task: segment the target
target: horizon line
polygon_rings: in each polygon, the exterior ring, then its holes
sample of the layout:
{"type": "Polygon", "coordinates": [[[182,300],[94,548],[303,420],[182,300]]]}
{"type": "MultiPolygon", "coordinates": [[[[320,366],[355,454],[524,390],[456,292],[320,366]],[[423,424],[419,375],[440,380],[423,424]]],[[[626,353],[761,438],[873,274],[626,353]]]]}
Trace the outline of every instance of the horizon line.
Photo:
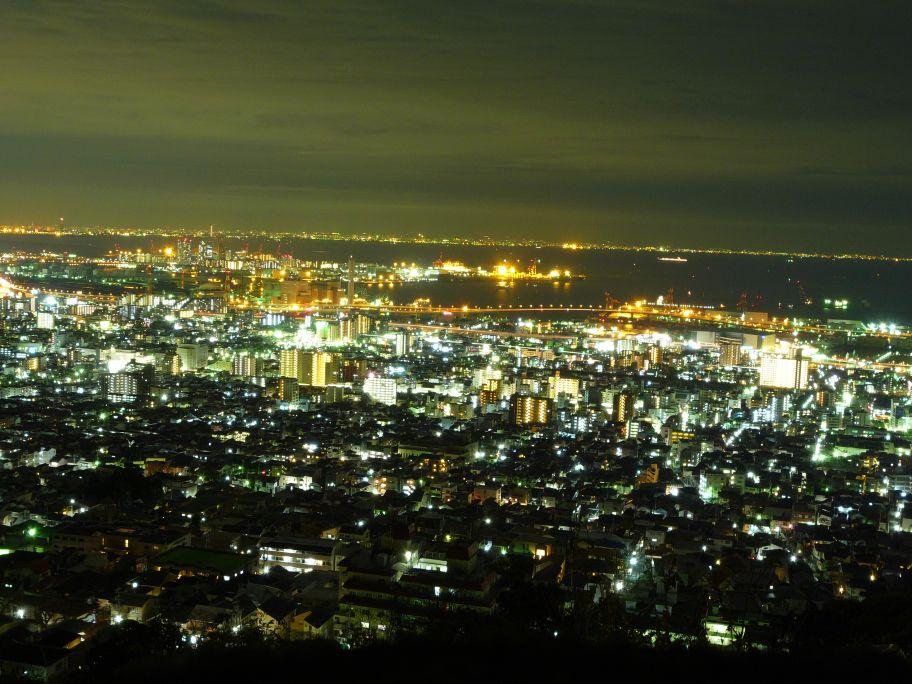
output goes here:
{"type": "Polygon", "coordinates": [[[128,236],[139,235],[211,237],[214,230],[221,237],[241,238],[246,236],[289,237],[305,240],[380,242],[415,244],[433,244],[484,247],[522,247],[563,249],[569,251],[646,251],[661,253],[676,252],[683,253],[828,259],[912,262],[912,257],[869,253],[794,251],[767,249],[743,249],[720,247],[680,246],[653,244],[628,244],[572,240],[556,241],[537,239],[476,237],[466,238],[457,236],[433,237],[419,232],[413,235],[398,235],[391,233],[370,233],[364,232],[347,234],[337,231],[327,231],[254,228],[231,228],[215,229],[213,225],[205,227],[184,227],[162,226],[154,228],[133,226],[60,226],[32,224],[28,225],[0,225],[0,234],[88,235],[94,231],[113,235],[128,236]]]}

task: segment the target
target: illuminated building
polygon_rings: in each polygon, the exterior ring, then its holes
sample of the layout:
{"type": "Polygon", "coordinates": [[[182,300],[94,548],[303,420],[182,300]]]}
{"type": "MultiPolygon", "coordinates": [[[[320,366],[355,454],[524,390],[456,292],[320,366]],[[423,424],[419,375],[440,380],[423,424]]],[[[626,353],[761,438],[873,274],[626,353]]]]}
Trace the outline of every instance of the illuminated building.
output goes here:
{"type": "Polygon", "coordinates": [[[759,385],[763,387],[786,389],[803,389],[807,388],[809,361],[799,354],[794,359],[778,355],[764,355],[761,359],[759,385]]]}
{"type": "Polygon", "coordinates": [[[299,400],[300,396],[300,386],[296,378],[281,377],[278,379],[277,392],[277,397],[280,401],[287,402],[295,402],[299,400]]]}
{"type": "Polygon", "coordinates": [[[200,369],[206,366],[208,362],[209,348],[207,344],[179,344],[176,349],[176,353],[179,360],[180,368],[181,372],[192,372],[200,369]]]}
{"type": "Polygon", "coordinates": [[[325,387],[332,376],[336,358],[334,354],[319,351],[307,352],[300,349],[286,349],[281,351],[279,359],[280,364],[279,375],[286,378],[295,378],[300,384],[325,387]]]}
{"type": "Polygon", "coordinates": [[[305,356],[305,383],[317,387],[325,387],[333,377],[336,358],[334,354],[323,352],[308,352],[305,356]]]}
{"type": "Polygon", "coordinates": [[[502,379],[502,371],[499,369],[487,367],[475,369],[473,375],[473,387],[484,387],[490,380],[499,381],[502,379]]]}
{"type": "Polygon", "coordinates": [[[411,336],[408,332],[400,331],[395,334],[395,352],[396,356],[403,356],[408,354],[411,350],[411,336]]]}
{"type": "Polygon", "coordinates": [[[152,366],[130,364],[122,371],[106,375],[105,385],[107,400],[113,403],[133,403],[142,399],[148,397],[152,378],[152,366]]]}
{"type": "Polygon", "coordinates": [[[35,355],[24,360],[23,364],[26,369],[33,372],[44,370],[46,366],[46,357],[43,355],[35,355]]]}
{"type": "Polygon", "coordinates": [[[355,337],[368,334],[372,331],[374,322],[371,317],[361,314],[356,314],[353,318],[354,324],[353,333],[355,337]]]}
{"type": "Polygon", "coordinates": [[[368,369],[366,360],[362,358],[342,358],[340,366],[340,378],[342,382],[349,382],[366,377],[368,369]]]}
{"type": "Polygon", "coordinates": [[[500,380],[490,379],[485,382],[483,386],[479,391],[479,404],[483,406],[496,403],[500,400],[501,394],[501,384],[500,380]]]}
{"type": "Polygon", "coordinates": [[[320,339],[329,342],[339,342],[344,340],[343,321],[318,321],[316,329],[320,339]]]}
{"type": "Polygon", "coordinates": [[[51,330],[55,328],[55,319],[53,314],[49,312],[38,312],[36,316],[36,326],[38,329],[51,330]]]}
{"type": "Polygon", "coordinates": [[[635,397],[631,393],[625,392],[620,392],[614,396],[613,403],[613,420],[616,422],[625,423],[634,415],[634,409],[635,397]]]}
{"type": "Polygon", "coordinates": [[[649,360],[651,365],[657,365],[662,363],[663,359],[663,352],[662,348],[658,345],[652,345],[649,347],[648,354],[649,360]]]}
{"type": "Polygon", "coordinates": [[[547,398],[518,394],[511,398],[510,409],[511,422],[516,426],[535,425],[546,425],[551,421],[552,401],[547,398]]]}
{"type": "Polygon", "coordinates": [[[236,376],[245,377],[254,377],[262,375],[262,360],[250,354],[239,354],[233,359],[232,366],[232,374],[236,376]]]}
{"type": "Polygon", "coordinates": [[[357,337],[356,327],[352,318],[346,317],[339,321],[340,340],[344,342],[350,342],[357,337]]]}
{"type": "Polygon", "coordinates": [[[655,463],[651,463],[643,473],[639,475],[636,482],[638,486],[645,484],[654,484],[658,482],[659,476],[659,466],[655,463]]]}
{"type": "Polygon", "coordinates": [[[548,395],[549,399],[555,399],[560,395],[567,395],[574,401],[578,399],[580,382],[578,378],[573,378],[561,377],[558,372],[548,380],[548,395]]]}
{"type": "Polygon", "coordinates": [[[694,439],[696,435],[694,432],[680,429],[676,429],[668,427],[663,427],[661,433],[667,445],[671,446],[694,439]]]}
{"type": "Polygon", "coordinates": [[[396,404],[396,379],[373,376],[368,378],[364,381],[363,388],[363,392],[373,400],[381,404],[392,405],[396,404]]]}
{"type": "Polygon", "coordinates": [[[283,378],[292,378],[297,380],[302,383],[305,377],[304,370],[304,354],[303,350],[297,349],[285,349],[280,352],[279,361],[279,375],[283,378]]]}
{"type": "Polygon", "coordinates": [[[336,565],[339,558],[337,554],[337,543],[330,540],[285,537],[265,539],[260,547],[260,572],[268,572],[271,567],[279,566],[291,572],[309,572],[317,568],[322,568],[328,570],[336,570],[336,565]]]}
{"type": "Polygon", "coordinates": [[[720,353],[719,360],[719,364],[724,367],[732,367],[740,364],[741,345],[741,341],[733,338],[723,337],[719,336],[718,341],[720,353]]]}

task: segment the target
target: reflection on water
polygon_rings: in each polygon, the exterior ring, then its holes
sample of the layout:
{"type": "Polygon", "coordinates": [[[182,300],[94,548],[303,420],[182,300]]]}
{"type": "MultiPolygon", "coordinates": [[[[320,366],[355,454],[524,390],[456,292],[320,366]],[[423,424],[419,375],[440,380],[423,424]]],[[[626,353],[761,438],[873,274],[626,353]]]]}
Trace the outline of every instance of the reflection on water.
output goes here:
{"type": "Polygon", "coordinates": [[[548,283],[529,283],[517,282],[507,286],[498,286],[497,281],[480,279],[451,282],[408,282],[382,286],[372,285],[367,288],[368,298],[385,297],[399,304],[406,304],[420,298],[429,298],[433,303],[443,306],[458,308],[464,305],[489,306],[508,308],[523,305],[573,305],[599,306],[604,303],[604,291],[598,291],[598,283],[583,280],[548,283]]]}
{"type": "MultiPolygon", "coordinates": [[[[740,303],[779,315],[809,314],[874,321],[912,322],[912,298],[908,298],[908,285],[912,280],[912,263],[729,255],[687,254],[685,262],[660,261],[653,252],[607,251],[570,251],[554,248],[512,248],[299,240],[272,240],[257,238],[250,240],[219,240],[225,249],[261,248],[276,254],[291,254],[297,258],[345,262],[351,254],[359,262],[387,264],[404,261],[427,267],[440,258],[461,260],[469,266],[492,267],[502,259],[524,265],[536,258],[544,268],[560,267],[588,275],[585,279],[553,283],[517,281],[503,288],[494,280],[470,280],[455,282],[404,283],[369,290],[402,304],[424,296],[443,306],[578,305],[600,305],[607,294],[622,301],[671,295],[678,302],[734,307],[740,303]],[[826,299],[849,299],[848,309],[826,311],[821,303],[826,299]]],[[[116,245],[126,249],[163,247],[166,239],[77,236],[0,235],[0,249],[49,250],[99,257],[116,245]]]]}

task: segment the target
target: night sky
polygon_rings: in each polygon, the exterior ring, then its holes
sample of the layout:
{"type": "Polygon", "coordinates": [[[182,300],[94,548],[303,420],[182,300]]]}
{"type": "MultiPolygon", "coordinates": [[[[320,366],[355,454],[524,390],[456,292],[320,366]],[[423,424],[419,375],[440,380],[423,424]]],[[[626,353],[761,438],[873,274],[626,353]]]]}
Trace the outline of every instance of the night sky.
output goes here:
{"type": "Polygon", "coordinates": [[[63,2],[4,0],[0,4],[0,223],[51,223],[62,214],[71,225],[209,226],[570,239],[701,246],[797,248],[912,254],[912,2],[869,0],[525,0],[225,2],[63,2]]]}

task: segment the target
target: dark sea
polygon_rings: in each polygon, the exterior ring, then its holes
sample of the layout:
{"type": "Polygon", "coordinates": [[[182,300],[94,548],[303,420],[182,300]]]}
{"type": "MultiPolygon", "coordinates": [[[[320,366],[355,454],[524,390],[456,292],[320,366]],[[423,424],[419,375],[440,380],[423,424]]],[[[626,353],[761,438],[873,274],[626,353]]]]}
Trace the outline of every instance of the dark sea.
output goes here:
{"type": "MultiPolygon", "coordinates": [[[[671,295],[677,303],[734,307],[746,301],[749,308],[779,316],[798,315],[912,325],[912,262],[714,254],[685,254],[616,250],[567,250],[556,248],[451,246],[354,241],[252,238],[248,240],[224,239],[221,246],[230,249],[248,248],[313,260],[346,261],[350,254],[359,262],[386,265],[403,261],[427,267],[439,258],[463,261],[466,265],[491,267],[505,259],[524,269],[534,260],[539,271],[559,268],[586,275],[584,279],[554,283],[519,283],[501,288],[495,280],[470,280],[454,282],[414,282],[373,290],[397,303],[407,303],[423,296],[442,306],[536,304],[559,305],[600,305],[607,295],[622,301],[671,295]],[[849,300],[846,310],[824,304],[827,300],[849,300]],[[679,262],[659,259],[677,256],[687,260],[679,262]]],[[[101,256],[113,247],[155,249],[170,243],[165,239],[79,236],[5,235],[0,235],[0,252],[13,250],[70,252],[86,256],[101,256]]]]}

